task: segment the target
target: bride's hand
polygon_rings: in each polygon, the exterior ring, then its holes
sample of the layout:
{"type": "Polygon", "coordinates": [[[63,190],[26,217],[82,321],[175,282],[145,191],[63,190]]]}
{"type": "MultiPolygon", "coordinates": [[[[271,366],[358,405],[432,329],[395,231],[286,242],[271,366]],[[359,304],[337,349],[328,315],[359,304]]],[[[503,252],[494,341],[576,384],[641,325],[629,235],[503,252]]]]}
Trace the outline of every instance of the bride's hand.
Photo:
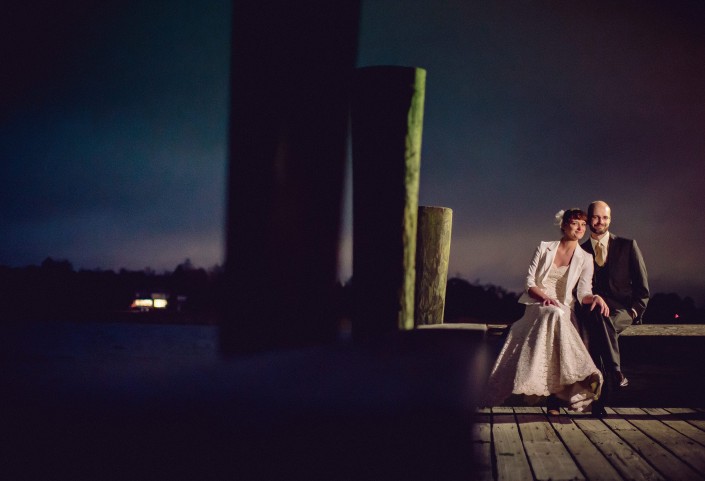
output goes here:
{"type": "Polygon", "coordinates": [[[560,307],[560,303],[556,300],[551,298],[546,297],[542,302],[542,305],[545,307],[553,305],[553,306],[560,307]]]}

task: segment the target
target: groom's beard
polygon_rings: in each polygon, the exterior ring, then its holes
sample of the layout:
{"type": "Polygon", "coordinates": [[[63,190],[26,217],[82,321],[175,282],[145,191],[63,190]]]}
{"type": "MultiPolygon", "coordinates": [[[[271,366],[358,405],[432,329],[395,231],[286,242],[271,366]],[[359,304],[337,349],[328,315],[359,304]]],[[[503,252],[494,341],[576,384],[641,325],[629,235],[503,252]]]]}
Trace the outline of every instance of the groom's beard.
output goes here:
{"type": "Polygon", "coordinates": [[[607,226],[601,225],[599,226],[594,226],[596,227],[590,226],[590,228],[591,232],[599,236],[604,235],[607,231],[607,226]]]}

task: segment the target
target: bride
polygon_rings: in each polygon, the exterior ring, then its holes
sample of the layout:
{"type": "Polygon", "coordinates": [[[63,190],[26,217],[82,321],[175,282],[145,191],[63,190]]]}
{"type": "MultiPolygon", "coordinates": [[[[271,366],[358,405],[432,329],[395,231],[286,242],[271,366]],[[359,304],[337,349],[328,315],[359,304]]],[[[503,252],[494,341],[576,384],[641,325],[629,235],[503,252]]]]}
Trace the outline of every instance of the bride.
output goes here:
{"type": "Polygon", "coordinates": [[[486,406],[499,405],[513,394],[523,394],[531,404],[548,395],[547,406],[549,414],[558,416],[561,403],[574,411],[582,411],[599,396],[603,379],[572,321],[573,291],[577,284],[577,298],[592,309],[598,308],[603,315],[609,315],[609,309],[602,297],[592,294],[593,258],[577,245],[586,230],[586,215],[581,209],[572,209],[556,214],[563,235],[559,241],[540,242],[528,270],[526,289],[519,302],[526,304],[525,315],[511,326],[508,336],[490,374],[486,394],[486,406]]]}

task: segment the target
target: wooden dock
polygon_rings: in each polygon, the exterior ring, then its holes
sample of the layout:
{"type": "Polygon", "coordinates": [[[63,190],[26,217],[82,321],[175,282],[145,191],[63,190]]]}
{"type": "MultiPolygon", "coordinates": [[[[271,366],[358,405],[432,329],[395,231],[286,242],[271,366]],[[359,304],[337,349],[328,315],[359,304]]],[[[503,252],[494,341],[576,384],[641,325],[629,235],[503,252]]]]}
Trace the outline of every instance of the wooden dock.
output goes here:
{"type": "Polygon", "coordinates": [[[474,455],[476,460],[476,479],[490,481],[553,480],[619,481],[628,480],[705,480],[705,410],[686,408],[607,408],[608,416],[603,419],[595,419],[586,414],[563,412],[562,416],[548,417],[542,407],[495,407],[478,410],[473,436],[474,455]]]}

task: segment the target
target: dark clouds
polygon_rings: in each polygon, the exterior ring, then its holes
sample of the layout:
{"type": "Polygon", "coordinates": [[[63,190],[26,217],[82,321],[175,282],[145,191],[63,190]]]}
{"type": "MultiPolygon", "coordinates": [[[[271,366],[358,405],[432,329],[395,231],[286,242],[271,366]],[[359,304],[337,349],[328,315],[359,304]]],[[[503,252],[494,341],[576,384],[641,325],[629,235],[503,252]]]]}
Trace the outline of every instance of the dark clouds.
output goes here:
{"type": "MultiPolygon", "coordinates": [[[[639,240],[655,290],[692,295],[705,304],[705,254],[698,244],[705,231],[699,219],[705,150],[705,6],[695,1],[494,2],[488,1],[371,0],[363,2],[358,65],[388,64],[421,66],[428,70],[421,176],[421,204],[450,206],[455,211],[450,273],[519,290],[529,258],[538,241],[558,237],[552,219],[555,211],[601,198],[613,205],[613,232],[639,240]]],[[[206,267],[222,259],[229,33],[229,1],[221,0],[203,2],[114,0],[95,4],[71,0],[64,2],[25,2],[16,12],[2,17],[3,90],[0,94],[0,174],[6,186],[0,192],[0,263],[15,265],[40,262],[47,255],[67,258],[81,267],[172,268],[186,257],[206,267]]],[[[349,276],[349,225],[345,235],[342,277],[349,276]]]]}
{"type": "Polygon", "coordinates": [[[221,261],[225,162],[229,36],[229,2],[159,2],[113,1],[94,8],[91,2],[30,2],[4,21],[12,25],[3,37],[4,49],[8,51],[9,88],[4,92],[0,136],[1,174],[7,185],[0,194],[0,227],[5,234],[0,251],[0,263],[16,264],[39,263],[44,256],[65,257],[82,267],[172,268],[187,256],[203,266],[221,261]]]}
{"type": "Polygon", "coordinates": [[[379,1],[364,3],[360,57],[362,65],[381,64],[415,65],[428,69],[421,180],[421,204],[452,206],[455,220],[450,272],[520,290],[529,257],[538,240],[555,238],[559,233],[551,224],[554,211],[573,206],[585,207],[589,201],[602,197],[613,206],[613,232],[638,239],[645,255],[655,290],[676,290],[705,302],[705,281],[700,272],[705,265],[705,255],[698,245],[705,231],[702,223],[693,222],[705,175],[705,89],[705,36],[702,29],[705,8],[698,2],[470,2],[379,1]]]}

